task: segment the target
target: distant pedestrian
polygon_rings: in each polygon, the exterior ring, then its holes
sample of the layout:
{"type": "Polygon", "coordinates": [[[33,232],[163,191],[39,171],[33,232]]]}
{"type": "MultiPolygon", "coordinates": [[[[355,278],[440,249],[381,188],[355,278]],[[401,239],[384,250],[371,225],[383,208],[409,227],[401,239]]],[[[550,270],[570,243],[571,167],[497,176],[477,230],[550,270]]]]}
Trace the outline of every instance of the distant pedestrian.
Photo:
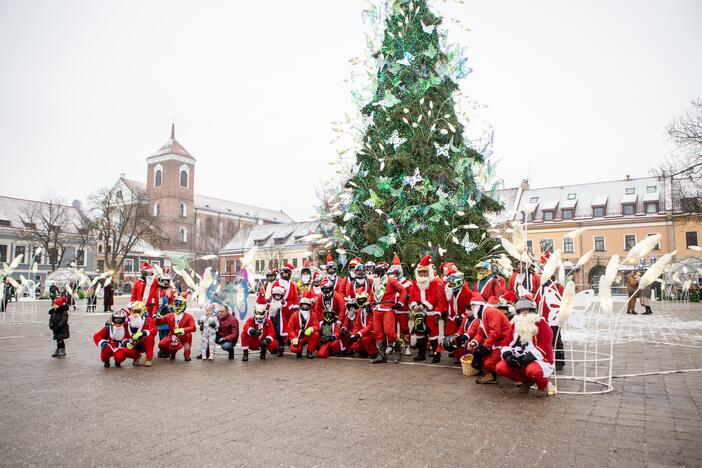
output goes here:
{"type": "Polygon", "coordinates": [[[2,283],[0,283],[0,288],[1,286],[3,292],[2,299],[0,302],[0,312],[5,312],[7,309],[7,305],[10,299],[11,287],[10,283],[7,281],[7,277],[3,277],[2,283]]]}
{"type": "Polygon", "coordinates": [[[650,315],[654,313],[651,308],[651,304],[652,288],[650,284],[644,288],[642,288],[639,292],[640,301],[641,305],[646,309],[643,315],[650,315]]]}
{"type": "Polygon", "coordinates": [[[114,303],[114,291],[112,283],[108,283],[104,288],[104,297],[103,301],[104,305],[104,312],[111,311],[114,303]]]}
{"type": "Polygon", "coordinates": [[[91,285],[86,291],[86,304],[87,302],[86,312],[90,313],[91,312],[95,312],[96,310],[97,296],[93,287],[91,285]]]}
{"type": "Polygon", "coordinates": [[[636,272],[630,271],[626,277],[626,283],[628,299],[627,304],[627,314],[637,315],[637,312],[635,310],[636,300],[638,297],[639,292],[638,289],[638,277],[636,272]]]}
{"type": "Polygon", "coordinates": [[[53,301],[53,305],[49,312],[49,327],[53,333],[53,339],[57,342],[55,351],[52,355],[52,357],[66,357],[65,340],[70,337],[68,320],[69,316],[69,308],[67,299],[64,297],[58,297],[53,301]]]}

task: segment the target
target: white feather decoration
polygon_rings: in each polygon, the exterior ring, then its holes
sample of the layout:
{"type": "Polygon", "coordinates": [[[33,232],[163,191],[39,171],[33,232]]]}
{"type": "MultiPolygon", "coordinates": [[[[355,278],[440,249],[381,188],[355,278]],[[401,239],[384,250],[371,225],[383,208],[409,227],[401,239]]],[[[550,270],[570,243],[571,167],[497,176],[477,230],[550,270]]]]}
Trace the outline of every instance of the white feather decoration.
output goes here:
{"type": "Polygon", "coordinates": [[[594,251],[592,250],[586,253],[582,256],[580,258],[576,264],[574,268],[575,269],[577,269],[585,265],[590,259],[594,253],[594,251]]]}
{"type": "MultiPolygon", "coordinates": [[[[613,301],[611,291],[611,285],[607,284],[604,285],[600,282],[599,293],[599,299],[600,305],[603,310],[607,312],[612,312],[613,308],[613,301]]],[[[599,280],[602,281],[602,278],[599,280]]]]}
{"type": "Polygon", "coordinates": [[[257,253],[258,249],[258,247],[254,246],[245,253],[245,254],[242,258],[242,265],[245,269],[246,268],[250,266],[253,265],[255,257],[257,253]]]}
{"type": "Polygon", "coordinates": [[[578,228],[568,232],[564,237],[567,238],[571,239],[575,239],[581,235],[586,229],[584,228],[578,228]]]}
{"type": "MultiPolygon", "coordinates": [[[[607,265],[604,276],[605,279],[610,286],[614,281],[617,275],[620,262],[619,263],[620,257],[615,254],[610,259],[607,265]]],[[[600,279],[600,283],[603,281],[600,279]]]]}
{"type": "Polygon", "coordinates": [[[641,258],[648,254],[651,251],[658,245],[662,237],[663,236],[659,233],[652,236],[648,236],[636,244],[628,253],[623,263],[628,264],[637,264],[641,258]]]}
{"type": "Polygon", "coordinates": [[[37,247],[35,250],[34,255],[35,257],[40,255],[41,254],[43,250],[42,247],[37,247]]]}
{"type": "Polygon", "coordinates": [[[542,282],[544,282],[553,276],[557,268],[561,262],[561,249],[556,249],[550,256],[543,268],[541,276],[542,278],[542,282]]]}
{"type": "Polygon", "coordinates": [[[520,261],[524,261],[525,254],[520,254],[518,250],[513,243],[502,236],[501,241],[502,246],[507,253],[515,259],[520,261]]]}
{"type": "Polygon", "coordinates": [[[20,264],[24,256],[24,254],[19,254],[14,258],[9,267],[12,270],[16,269],[20,264]]]}
{"type": "Polygon", "coordinates": [[[645,288],[654,282],[664,271],[669,264],[671,264],[673,257],[678,251],[674,251],[664,255],[646,271],[639,281],[639,289],[645,288]]]}
{"type": "Polygon", "coordinates": [[[99,296],[102,291],[102,285],[99,283],[98,283],[95,289],[95,296],[99,296]]]}
{"type": "Polygon", "coordinates": [[[684,292],[686,292],[690,289],[691,283],[691,279],[687,279],[683,284],[682,288],[684,292]]]}
{"type": "Polygon", "coordinates": [[[34,262],[31,267],[30,271],[32,274],[32,275],[36,274],[38,270],[38,266],[39,266],[37,262],[34,262]]]}
{"type": "Polygon", "coordinates": [[[12,273],[12,271],[7,264],[3,262],[2,266],[5,274],[8,275],[12,273]]]}
{"type": "Polygon", "coordinates": [[[17,291],[19,289],[19,285],[15,279],[10,276],[6,276],[5,278],[9,284],[10,283],[17,291]]]}
{"type": "Polygon", "coordinates": [[[178,267],[174,267],[174,269],[175,273],[182,277],[185,282],[188,286],[188,287],[194,291],[197,291],[197,286],[190,275],[186,272],[177,268],[178,267]]]}
{"type": "Polygon", "coordinates": [[[163,271],[161,267],[157,264],[155,262],[152,266],[155,272],[157,277],[161,277],[163,275],[163,271]]]}
{"type": "Polygon", "coordinates": [[[575,283],[571,281],[566,286],[563,293],[562,297],[560,310],[558,319],[561,327],[568,321],[568,320],[572,312],[574,304],[575,290],[575,283]]]}
{"type": "Polygon", "coordinates": [[[201,259],[199,260],[210,261],[208,260],[213,260],[218,258],[218,256],[213,254],[209,254],[199,258],[201,259]]]}
{"type": "Polygon", "coordinates": [[[517,251],[521,256],[526,250],[526,236],[519,222],[514,224],[512,232],[512,241],[517,251]]]}

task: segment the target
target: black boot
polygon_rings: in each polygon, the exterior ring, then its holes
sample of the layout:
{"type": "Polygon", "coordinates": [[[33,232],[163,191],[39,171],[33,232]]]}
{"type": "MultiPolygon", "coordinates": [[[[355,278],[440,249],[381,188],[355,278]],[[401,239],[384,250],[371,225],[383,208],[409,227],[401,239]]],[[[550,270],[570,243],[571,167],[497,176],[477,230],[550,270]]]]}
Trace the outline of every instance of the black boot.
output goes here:
{"type": "Polygon", "coordinates": [[[393,348],[394,356],[394,362],[398,364],[401,360],[404,353],[404,349],[403,342],[399,339],[397,339],[393,345],[392,348],[393,348]]]}
{"type": "Polygon", "coordinates": [[[306,354],[306,358],[309,359],[314,359],[315,356],[314,353],[308,350],[306,354]]]}
{"type": "Polygon", "coordinates": [[[386,342],[384,341],[380,343],[377,343],[376,345],[378,352],[378,353],[374,359],[370,360],[370,363],[373,364],[386,363],[387,361],[386,354],[386,342]]]}
{"type": "Polygon", "coordinates": [[[427,345],[426,338],[418,338],[417,341],[416,346],[418,350],[418,354],[412,360],[416,362],[421,361],[425,361],[426,359],[426,355],[427,345]]]}
{"type": "Polygon", "coordinates": [[[117,362],[115,362],[115,367],[119,368],[121,367],[121,363],[117,362]]]}
{"type": "Polygon", "coordinates": [[[233,360],[234,358],[234,350],[233,348],[228,351],[228,358],[229,360],[233,360]]]}
{"type": "Polygon", "coordinates": [[[302,352],[298,352],[297,354],[296,352],[296,359],[302,359],[302,352]]]}
{"type": "Polygon", "coordinates": [[[278,357],[283,357],[284,355],[284,349],[285,349],[284,345],[279,345],[277,350],[278,352],[278,357]]]}
{"type": "Polygon", "coordinates": [[[441,352],[435,352],[434,356],[433,357],[431,362],[434,363],[440,363],[441,359],[441,352]]]}
{"type": "Polygon", "coordinates": [[[265,347],[261,349],[260,354],[260,358],[261,360],[265,360],[266,358],[267,349],[265,347]]]}
{"type": "Polygon", "coordinates": [[[649,315],[653,314],[652,310],[651,310],[650,306],[647,306],[645,307],[646,311],[641,315],[649,315]]]}
{"type": "Polygon", "coordinates": [[[51,356],[54,357],[59,357],[59,349],[57,348],[51,356]]]}
{"type": "Polygon", "coordinates": [[[109,368],[110,367],[110,363],[109,360],[104,362],[104,366],[105,368],[109,368]]]}
{"type": "Polygon", "coordinates": [[[247,362],[249,359],[249,351],[250,350],[246,349],[242,351],[244,352],[243,353],[242,362],[247,362]]]}

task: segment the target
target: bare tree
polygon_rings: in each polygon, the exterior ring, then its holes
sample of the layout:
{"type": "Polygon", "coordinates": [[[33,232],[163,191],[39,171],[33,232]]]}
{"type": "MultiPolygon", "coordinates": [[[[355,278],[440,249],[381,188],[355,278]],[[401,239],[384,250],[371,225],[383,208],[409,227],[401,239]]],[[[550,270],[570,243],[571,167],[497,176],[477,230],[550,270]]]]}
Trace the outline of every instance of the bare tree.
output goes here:
{"type": "Polygon", "coordinates": [[[106,270],[121,271],[126,255],[141,241],[145,241],[156,247],[160,246],[163,236],[160,220],[150,209],[146,191],[135,192],[128,199],[124,199],[120,190],[103,188],[89,198],[89,210],[88,214],[92,228],[98,237],[98,242],[102,243],[104,247],[102,255],[106,270]]]}
{"type": "Polygon", "coordinates": [[[691,101],[692,108],[683,115],[674,120],[668,127],[667,131],[676,148],[670,159],[661,165],[658,172],[670,178],[672,186],[673,203],[677,210],[689,213],[702,213],[702,203],[700,202],[702,182],[702,97],[691,101]]]}
{"type": "Polygon", "coordinates": [[[68,214],[68,207],[55,199],[48,199],[46,202],[28,203],[18,216],[23,224],[23,229],[19,237],[23,240],[40,245],[48,257],[51,270],[55,271],[61,265],[66,251],[67,243],[72,239],[67,229],[71,226],[68,214]]]}

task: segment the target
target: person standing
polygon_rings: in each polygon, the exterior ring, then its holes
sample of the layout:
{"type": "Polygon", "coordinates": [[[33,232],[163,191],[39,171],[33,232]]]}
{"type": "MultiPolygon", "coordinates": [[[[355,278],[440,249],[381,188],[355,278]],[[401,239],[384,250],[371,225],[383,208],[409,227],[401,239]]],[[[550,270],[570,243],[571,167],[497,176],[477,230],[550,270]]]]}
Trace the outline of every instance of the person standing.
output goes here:
{"type": "Polygon", "coordinates": [[[424,321],[427,331],[423,333],[416,334],[417,338],[418,355],[414,360],[425,360],[427,344],[431,345],[434,354],[431,363],[440,363],[441,353],[438,346],[439,332],[439,319],[447,308],[446,294],[442,280],[435,276],[431,256],[425,256],[420,261],[415,269],[415,279],[409,291],[409,308],[415,314],[425,314],[424,321]]]}
{"type": "Polygon", "coordinates": [[[65,297],[57,297],[53,302],[52,308],[49,311],[49,327],[53,333],[53,339],[57,342],[55,351],[52,355],[52,357],[66,357],[65,340],[70,337],[70,333],[68,321],[69,315],[69,306],[65,297]]]}
{"type": "Polygon", "coordinates": [[[104,288],[103,305],[104,303],[104,312],[111,311],[114,303],[114,289],[111,281],[104,288]]]}
{"type": "Polygon", "coordinates": [[[375,275],[372,288],[372,314],[373,328],[378,354],[370,363],[375,364],[387,362],[386,353],[387,346],[392,346],[395,354],[395,362],[399,362],[402,356],[402,343],[398,338],[394,311],[404,306],[407,302],[407,291],[394,277],[387,275],[387,269],[382,265],[377,265],[374,270],[375,275]]]}
{"type": "Polygon", "coordinates": [[[626,282],[627,292],[628,297],[627,306],[627,314],[637,315],[637,312],[635,310],[636,300],[638,297],[639,292],[638,289],[638,279],[636,274],[632,271],[627,274],[625,282],[626,282]]]}
{"type": "MultiPolygon", "coordinates": [[[[653,314],[651,307],[651,301],[652,289],[650,284],[647,286],[639,290],[639,296],[641,305],[644,307],[645,311],[642,315],[649,315],[653,314]]],[[[640,280],[640,272],[637,275],[637,285],[640,280]]]]}

